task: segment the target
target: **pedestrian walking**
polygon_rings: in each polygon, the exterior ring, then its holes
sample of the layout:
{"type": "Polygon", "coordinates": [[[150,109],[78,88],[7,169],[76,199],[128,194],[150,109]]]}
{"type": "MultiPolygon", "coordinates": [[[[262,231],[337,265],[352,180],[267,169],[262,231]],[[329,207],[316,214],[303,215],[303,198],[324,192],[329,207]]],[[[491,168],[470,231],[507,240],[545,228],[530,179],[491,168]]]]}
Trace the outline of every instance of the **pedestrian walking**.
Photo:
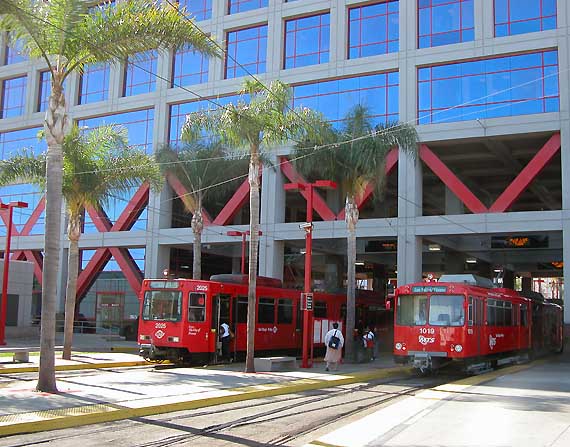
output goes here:
{"type": "Polygon", "coordinates": [[[224,321],[220,326],[220,333],[219,335],[221,343],[222,351],[221,359],[224,361],[230,361],[230,347],[231,333],[229,325],[224,321]]]}
{"type": "Polygon", "coordinates": [[[369,362],[375,360],[374,353],[375,336],[373,331],[367,326],[366,326],[363,337],[363,344],[366,351],[366,358],[369,362]]]}
{"type": "Polygon", "coordinates": [[[344,344],[344,338],[341,331],[338,328],[339,324],[335,321],[333,324],[333,329],[329,330],[325,336],[326,353],[324,360],[326,362],[326,366],[325,370],[328,371],[332,367],[334,371],[338,369],[338,364],[341,360],[342,356],[342,348],[344,344]]]}

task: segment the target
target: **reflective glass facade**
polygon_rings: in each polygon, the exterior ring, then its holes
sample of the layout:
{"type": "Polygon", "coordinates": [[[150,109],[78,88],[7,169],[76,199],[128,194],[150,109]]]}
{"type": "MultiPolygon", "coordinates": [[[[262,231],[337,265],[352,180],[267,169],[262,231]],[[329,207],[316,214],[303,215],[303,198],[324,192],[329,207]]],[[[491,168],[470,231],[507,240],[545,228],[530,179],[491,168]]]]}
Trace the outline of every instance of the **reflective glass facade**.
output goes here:
{"type": "Polygon", "coordinates": [[[151,92],[155,90],[157,69],[157,51],[150,51],[143,54],[136,55],[129,59],[126,65],[125,70],[124,96],[129,96],[151,92]]]}
{"type": "Polygon", "coordinates": [[[419,124],[459,121],[550,112],[559,111],[558,59],[556,50],[532,53],[426,67],[418,68],[418,108],[419,124]]]}
{"type": "Polygon", "coordinates": [[[228,0],[228,13],[233,14],[247,11],[264,7],[267,7],[268,3],[268,0],[228,0]]]}
{"type": "Polygon", "coordinates": [[[212,14],[212,0],[179,0],[178,2],[181,7],[185,7],[188,15],[198,21],[210,19],[212,14]]]}
{"type": "Polygon", "coordinates": [[[376,55],[397,52],[399,48],[399,0],[396,0],[354,7],[349,9],[349,24],[348,37],[349,41],[348,54],[349,59],[376,55]]]}
{"type": "Polygon", "coordinates": [[[556,0],[494,0],[495,24],[495,36],[499,37],[554,29],[557,27],[557,13],[556,0]]]}
{"type": "Polygon", "coordinates": [[[78,104],[84,104],[106,100],[108,98],[109,86],[110,68],[109,64],[98,64],[94,65],[89,65],[85,67],[83,73],[80,78],[80,86],[78,104]]]}
{"type": "Polygon", "coordinates": [[[397,72],[383,73],[329,81],[324,81],[303,85],[296,85],[293,90],[294,94],[293,105],[308,107],[322,112],[328,120],[334,123],[340,123],[350,109],[358,104],[363,104],[368,108],[369,114],[375,123],[383,123],[398,120],[398,100],[399,76],[397,72]]]}
{"type": "Polygon", "coordinates": [[[474,40],[474,0],[418,0],[418,48],[432,47],[470,41],[474,40]]]}
{"type": "Polygon", "coordinates": [[[5,57],[4,64],[6,65],[13,64],[26,61],[29,59],[27,55],[23,53],[23,46],[21,40],[15,40],[6,45],[5,50],[5,57]]]}
{"type": "Polygon", "coordinates": [[[8,118],[18,116],[24,114],[26,97],[26,76],[21,76],[11,79],[7,79],[2,82],[2,100],[0,110],[0,118],[8,118]]]}
{"type": "Polygon", "coordinates": [[[232,78],[254,74],[264,73],[266,70],[267,46],[267,33],[268,29],[267,25],[263,25],[227,32],[227,48],[225,78],[232,78]]]}
{"type": "Polygon", "coordinates": [[[172,87],[178,87],[203,83],[208,81],[209,58],[188,48],[184,48],[174,53],[172,76],[172,87]]]}
{"type": "Polygon", "coordinates": [[[318,15],[293,19],[285,21],[285,47],[284,68],[292,68],[329,62],[330,32],[330,14],[326,13],[318,15]]]}

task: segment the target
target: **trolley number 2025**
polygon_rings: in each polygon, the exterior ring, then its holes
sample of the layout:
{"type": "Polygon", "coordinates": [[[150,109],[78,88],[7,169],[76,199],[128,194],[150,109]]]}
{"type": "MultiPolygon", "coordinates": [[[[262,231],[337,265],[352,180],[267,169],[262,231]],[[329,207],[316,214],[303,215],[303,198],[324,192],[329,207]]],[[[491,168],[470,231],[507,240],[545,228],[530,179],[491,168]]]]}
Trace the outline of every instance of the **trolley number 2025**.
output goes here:
{"type": "Polygon", "coordinates": [[[433,328],[420,328],[419,331],[420,334],[433,334],[435,333],[435,329],[433,328]]]}

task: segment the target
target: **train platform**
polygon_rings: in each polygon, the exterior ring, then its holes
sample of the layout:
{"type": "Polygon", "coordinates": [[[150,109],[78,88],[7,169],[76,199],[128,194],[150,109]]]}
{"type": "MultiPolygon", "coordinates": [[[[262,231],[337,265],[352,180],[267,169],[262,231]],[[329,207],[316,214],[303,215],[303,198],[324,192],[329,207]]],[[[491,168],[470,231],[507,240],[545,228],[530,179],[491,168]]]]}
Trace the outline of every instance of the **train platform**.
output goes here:
{"type": "Polygon", "coordinates": [[[198,408],[228,403],[325,388],[377,379],[401,376],[409,373],[409,369],[395,366],[389,353],[383,354],[373,362],[341,365],[338,371],[327,372],[323,363],[316,362],[311,369],[297,369],[279,372],[244,373],[244,363],[187,368],[168,365],[133,367],[144,364],[138,355],[126,352],[113,352],[110,348],[115,348],[110,341],[105,352],[74,352],[71,361],[63,361],[60,354],[56,354],[56,369],[66,370],[57,374],[58,394],[37,393],[35,389],[39,357],[31,355],[29,364],[12,363],[10,358],[0,356],[0,436],[57,429],[198,408]],[[106,368],[103,373],[97,368],[106,368]]]}
{"type": "Polygon", "coordinates": [[[530,447],[544,446],[553,447],[566,447],[570,445],[570,354],[566,353],[522,365],[512,366],[435,387],[405,398],[387,407],[381,408],[357,420],[348,422],[307,444],[303,447],[354,447],[387,446],[397,447],[410,446],[466,446],[502,447],[507,446],[530,447]]]}

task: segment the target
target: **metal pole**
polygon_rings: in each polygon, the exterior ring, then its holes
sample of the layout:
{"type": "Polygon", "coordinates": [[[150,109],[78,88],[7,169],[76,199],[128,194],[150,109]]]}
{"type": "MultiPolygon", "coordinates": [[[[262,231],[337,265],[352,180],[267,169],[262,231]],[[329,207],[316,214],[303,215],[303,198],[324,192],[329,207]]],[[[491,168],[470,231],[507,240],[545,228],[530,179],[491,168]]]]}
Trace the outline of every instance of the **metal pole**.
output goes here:
{"type": "MultiPolygon", "coordinates": [[[[307,223],[310,224],[306,230],[306,235],[305,239],[306,243],[305,263],[304,286],[304,291],[306,294],[311,292],[311,276],[312,254],[312,208],[313,184],[304,184],[305,187],[308,194],[307,201],[307,223]]],[[[302,368],[308,368],[312,367],[312,343],[312,316],[313,312],[309,310],[305,307],[303,314],[303,340],[302,363],[302,368]]]]}
{"type": "Polygon", "coordinates": [[[12,232],[12,221],[13,207],[8,205],[8,225],[6,239],[6,245],[4,253],[3,283],[2,288],[2,300],[0,318],[0,345],[5,345],[5,331],[7,315],[8,284],[9,264],[10,249],[12,232]]]}
{"type": "Polygon", "coordinates": [[[245,267],[246,247],[246,237],[247,233],[243,231],[242,236],[242,246],[241,265],[241,271],[242,275],[245,274],[245,267]]]}

